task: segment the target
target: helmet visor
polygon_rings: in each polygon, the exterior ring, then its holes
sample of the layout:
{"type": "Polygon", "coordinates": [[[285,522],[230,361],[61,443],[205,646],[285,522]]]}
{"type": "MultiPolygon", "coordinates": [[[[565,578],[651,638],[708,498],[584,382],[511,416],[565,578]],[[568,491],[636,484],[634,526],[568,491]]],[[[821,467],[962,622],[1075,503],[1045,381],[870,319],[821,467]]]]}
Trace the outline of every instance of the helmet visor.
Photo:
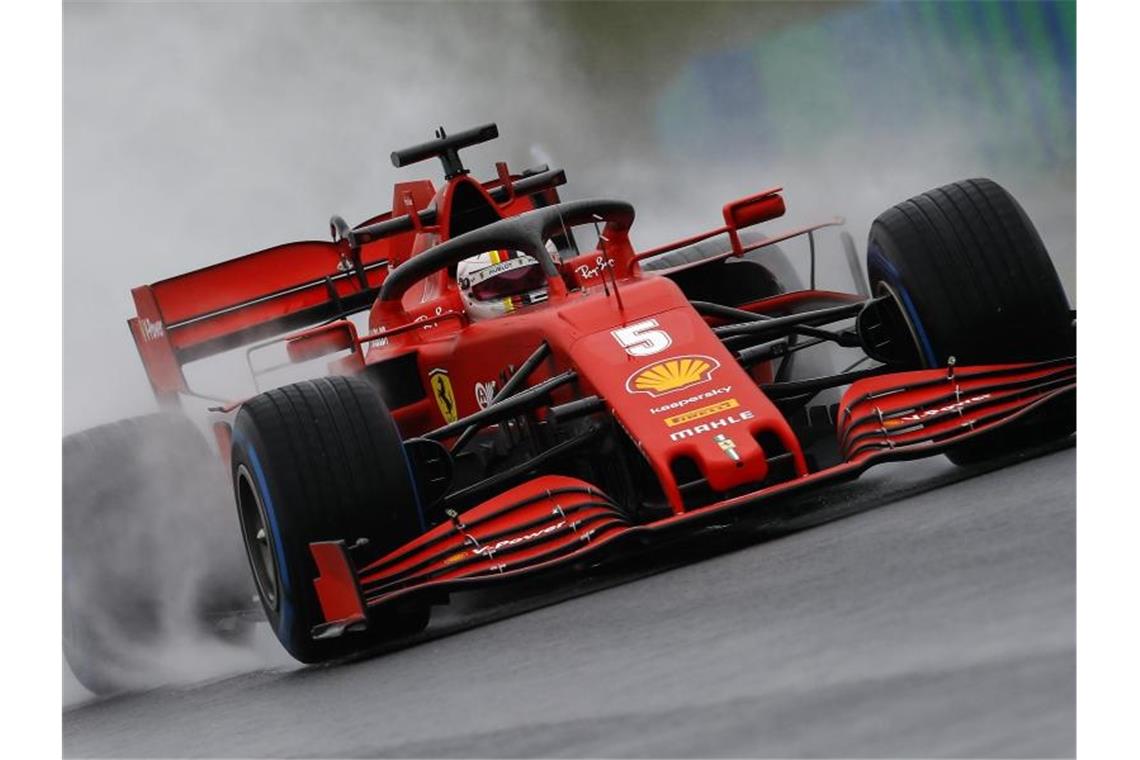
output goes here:
{"type": "Polygon", "coordinates": [[[541,266],[537,264],[513,269],[474,284],[471,288],[471,294],[476,300],[483,301],[494,300],[525,293],[545,287],[546,281],[541,266]]]}

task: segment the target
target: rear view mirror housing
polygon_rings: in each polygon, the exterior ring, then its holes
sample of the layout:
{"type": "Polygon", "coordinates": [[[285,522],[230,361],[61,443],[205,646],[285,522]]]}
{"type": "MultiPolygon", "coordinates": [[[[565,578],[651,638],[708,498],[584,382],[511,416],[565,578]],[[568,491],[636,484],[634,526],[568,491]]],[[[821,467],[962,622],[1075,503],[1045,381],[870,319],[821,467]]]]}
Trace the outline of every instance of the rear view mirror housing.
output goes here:
{"type": "Polygon", "coordinates": [[[723,207],[723,215],[726,226],[731,229],[739,229],[757,224],[783,216],[786,210],[784,200],[781,194],[782,188],[776,187],[751,196],[744,197],[730,202],[723,207]]]}

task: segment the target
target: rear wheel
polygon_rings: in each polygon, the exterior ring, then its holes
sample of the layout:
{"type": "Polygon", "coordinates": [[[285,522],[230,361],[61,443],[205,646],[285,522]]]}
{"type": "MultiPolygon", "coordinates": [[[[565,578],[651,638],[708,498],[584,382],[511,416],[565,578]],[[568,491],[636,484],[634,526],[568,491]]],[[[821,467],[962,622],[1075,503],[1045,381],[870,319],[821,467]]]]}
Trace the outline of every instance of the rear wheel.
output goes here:
{"type": "Polygon", "coordinates": [[[67,436],[63,441],[63,641],[66,660],[79,681],[89,690],[102,694],[151,685],[163,668],[163,646],[170,636],[185,632],[187,625],[226,639],[248,628],[238,617],[252,596],[243,568],[240,546],[233,536],[223,467],[193,423],[178,414],[158,414],[118,421],[67,436]]]}
{"type": "MultiPolygon", "coordinates": [[[[866,259],[873,294],[893,296],[913,336],[920,366],[944,367],[952,356],[958,364],[1002,363],[1051,359],[1075,355],[1075,332],[1069,304],[1053,264],[1036,229],[1020,205],[1003,187],[988,179],[969,179],[939,187],[890,208],[872,222],[866,259]]],[[[1045,435],[1057,436],[1073,431],[1076,416],[1065,413],[1034,421],[1033,427],[1008,428],[951,450],[948,454],[956,463],[968,463],[1004,452],[1045,435]]]]}
{"type": "Polygon", "coordinates": [[[337,658],[386,640],[418,632],[428,624],[429,610],[425,605],[395,608],[370,621],[366,632],[350,632],[341,638],[313,640],[312,629],[324,621],[313,583],[317,571],[308,547],[313,541],[367,539],[368,554],[376,557],[418,536],[424,528],[412,476],[399,431],[376,390],[362,378],[328,377],[294,384],[263,393],[244,404],[234,423],[231,473],[244,542],[262,606],[280,642],[296,659],[311,663],[337,658]]]}

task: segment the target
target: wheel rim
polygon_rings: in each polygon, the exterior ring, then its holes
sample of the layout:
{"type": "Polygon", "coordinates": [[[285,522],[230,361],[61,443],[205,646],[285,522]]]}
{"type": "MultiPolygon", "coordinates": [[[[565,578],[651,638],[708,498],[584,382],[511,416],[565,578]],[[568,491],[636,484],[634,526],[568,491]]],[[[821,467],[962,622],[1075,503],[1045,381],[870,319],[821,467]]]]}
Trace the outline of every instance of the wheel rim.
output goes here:
{"type": "Polygon", "coordinates": [[[278,604],[278,576],[277,561],[270,540],[264,506],[250,474],[244,464],[238,466],[237,477],[237,493],[238,509],[246,552],[250,562],[259,594],[264,604],[276,611],[278,604]]]}
{"type": "Polygon", "coordinates": [[[917,331],[904,302],[897,291],[885,281],[880,280],[875,285],[875,297],[889,296],[894,301],[903,320],[910,334],[913,345],[920,364],[924,366],[932,366],[927,357],[917,331]]]}

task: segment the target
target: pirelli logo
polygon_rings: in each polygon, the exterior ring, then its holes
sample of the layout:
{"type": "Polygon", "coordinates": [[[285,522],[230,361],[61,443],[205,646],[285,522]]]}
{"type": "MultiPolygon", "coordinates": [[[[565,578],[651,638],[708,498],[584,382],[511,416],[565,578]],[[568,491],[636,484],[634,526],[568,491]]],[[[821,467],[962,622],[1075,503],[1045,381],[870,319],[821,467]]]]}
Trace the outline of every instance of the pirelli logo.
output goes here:
{"type": "Polygon", "coordinates": [[[669,427],[675,427],[679,425],[683,425],[701,418],[721,413],[739,407],[739,403],[735,398],[722,401],[680,414],[666,418],[664,423],[669,427]]]}

